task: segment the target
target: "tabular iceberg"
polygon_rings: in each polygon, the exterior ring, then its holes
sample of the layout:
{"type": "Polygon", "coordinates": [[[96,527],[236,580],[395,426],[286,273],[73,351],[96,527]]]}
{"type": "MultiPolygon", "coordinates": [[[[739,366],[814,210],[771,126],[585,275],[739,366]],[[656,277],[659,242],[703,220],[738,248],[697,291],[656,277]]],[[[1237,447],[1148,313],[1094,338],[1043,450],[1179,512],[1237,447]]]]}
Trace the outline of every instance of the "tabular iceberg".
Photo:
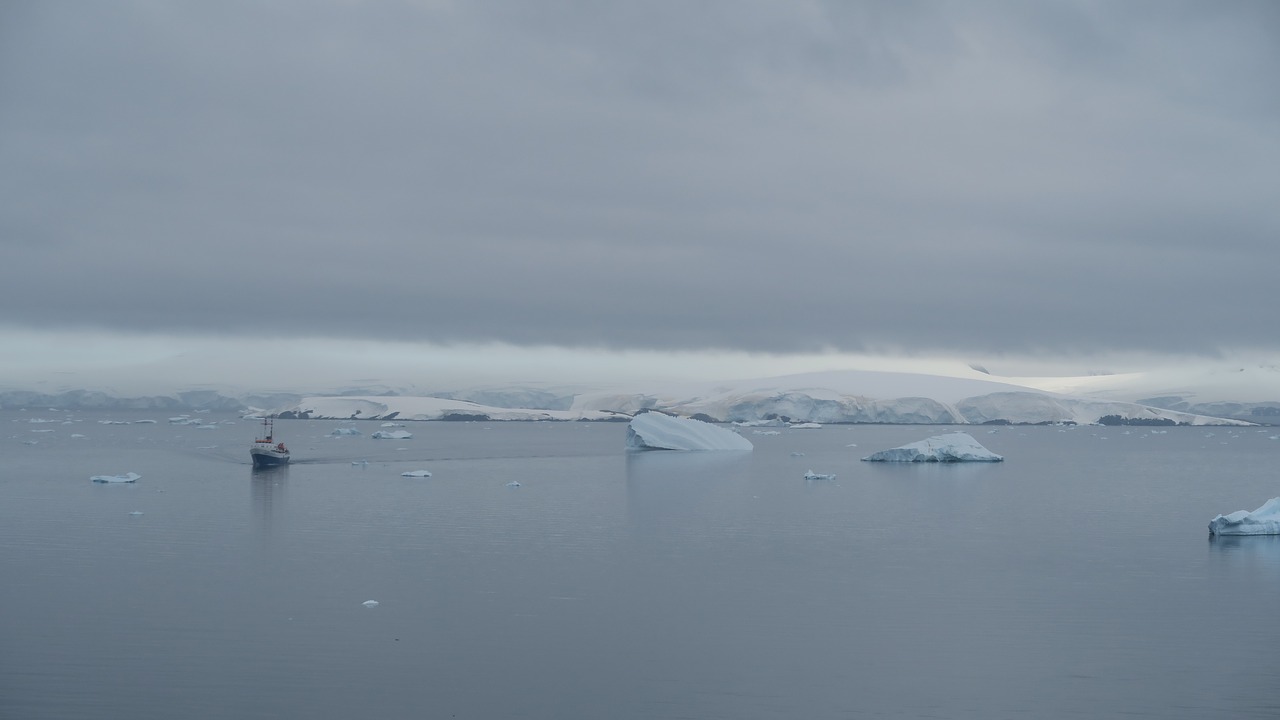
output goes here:
{"type": "Polygon", "coordinates": [[[655,411],[638,415],[630,421],[627,437],[627,448],[633,450],[676,450],[691,451],[754,450],[750,441],[731,431],[702,421],[670,416],[655,411]]]}
{"type": "Polygon", "coordinates": [[[1262,506],[1251,512],[1240,510],[1224,516],[1220,515],[1211,520],[1208,526],[1211,535],[1280,535],[1280,496],[1265,502],[1262,506]]]}
{"type": "Polygon", "coordinates": [[[142,476],[134,472],[130,472],[123,475],[106,476],[108,475],[91,476],[90,481],[98,483],[133,483],[142,476]]]}
{"type": "Polygon", "coordinates": [[[376,431],[371,436],[372,439],[412,439],[412,434],[406,431],[376,431]]]}
{"type": "Polygon", "coordinates": [[[1002,462],[1004,457],[992,453],[966,433],[956,432],[928,438],[924,440],[895,448],[878,452],[863,458],[863,461],[890,462],[1002,462]]]}

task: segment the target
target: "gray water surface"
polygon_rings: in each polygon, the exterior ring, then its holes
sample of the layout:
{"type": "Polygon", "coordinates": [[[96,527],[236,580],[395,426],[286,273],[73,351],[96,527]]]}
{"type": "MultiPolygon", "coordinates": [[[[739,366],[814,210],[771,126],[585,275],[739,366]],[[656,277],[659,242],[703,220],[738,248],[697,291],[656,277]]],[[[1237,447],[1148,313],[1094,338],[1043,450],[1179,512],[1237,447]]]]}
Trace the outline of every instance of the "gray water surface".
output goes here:
{"type": "Polygon", "coordinates": [[[1206,524],[1215,514],[1256,507],[1280,492],[1276,429],[1170,428],[963,428],[1007,462],[951,466],[862,464],[861,456],[955,428],[913,426],[836,426],[763,435],[742,431],[757,447],[749,454],[624,453],[625,424],[541,423],[408,423],[413,440],[370,440],[377,423],[360,423],[363,437],[329,439],[336,422],[279,421],[275,433],[292,446],[294,466],[257,473],[247,463],[255,422],[216,414],[217,430],[171,425],[155,414],[32,412],[0,413],[5,472],[0,477],[0,718],[837,718],[1280,717],[1280,537],[1208,539],[1206,524]],[[90,475],[140,472],[136,485],[99,485],[90,475]],[[96,420],[144,418],[158,424],[102,425],[96,420]],[[807,470],[837,474],[833,481],[805,481],[807,470]],[[432,471],[430,479],[399,476],[417,468],[432,471]]]}

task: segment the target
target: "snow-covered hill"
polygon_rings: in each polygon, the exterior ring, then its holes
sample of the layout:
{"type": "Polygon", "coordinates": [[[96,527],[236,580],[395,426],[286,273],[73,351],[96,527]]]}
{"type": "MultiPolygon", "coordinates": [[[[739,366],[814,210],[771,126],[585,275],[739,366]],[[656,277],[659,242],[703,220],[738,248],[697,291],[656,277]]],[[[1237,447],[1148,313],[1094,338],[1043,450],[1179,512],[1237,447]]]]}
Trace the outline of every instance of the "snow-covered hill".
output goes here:
{"type": "Polygon", "coordinates": [[[791,422],[925,424],[1010,423],[1109,423],[1210,425],[1247,423],[1132,403],[1061,395],[980,379],[859,371],[800,375],[629,392],[608,391],[579,394],[568,411],[494,407],[435,397],[309,397],[282,412],[287,417],[436,420],[443,419],[537,420],[610,420],[628,417],[647,409],[718,422],[748,422],[775,419],[791,422]]]}

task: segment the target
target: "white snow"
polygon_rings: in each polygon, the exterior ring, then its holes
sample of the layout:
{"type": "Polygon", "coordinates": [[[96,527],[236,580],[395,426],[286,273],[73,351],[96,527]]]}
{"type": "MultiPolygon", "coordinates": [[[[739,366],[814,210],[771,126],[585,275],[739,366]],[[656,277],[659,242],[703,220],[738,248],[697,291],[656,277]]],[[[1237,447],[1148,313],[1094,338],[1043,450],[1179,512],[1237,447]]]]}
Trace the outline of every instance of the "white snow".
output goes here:
{"type": "Polygon", "coordinates": [[[1225,515],[1219,515],[1209,522],[1210,535],[1280,535],[1280,497],[1275,497],[1265,502],[1262,506],[1251,512],[1242,510],[1225,515]]]}
{"type": "Polygon", "coordinates": [[[104,475],[92,476],[89,480],[99,483],[132,483],[139,479],[141,475],[132,472],[122,475],[104,475]]]}
{"type": "Polygon", "coordinates": [[[728,450],[750,451],[754,448],[750,441],[731,431],[702,421],[671,416],[650,411],[637,416],[631,420],[627,435],[627,448],[635,450],[723,451],[728,450]]]}
{"type": "Polygon", "coordinates": [[[401,473],[402,477],[424,478],[432,476],[431,472],[424,470],[417,470],[413,471],[409,471],[401,473]]]}
{"type": "Polygon", "coordinates": [[[376,431],[370,437],[374,439],[412,439],[412,434],[406,431],[376,431]]]}
{"type": "Polygon", "coordinates": [[[1003,457],[992,453],[966,433],[956,432],[931,437],[924,440],[891,449],[878,452],[863,458],[864,461],[883,462],[997,462],[1002,461],[1003,457]]]}
{"type": "Polygon", "coordinates": [[[411,420],[475,419],[529,421],[542,420],[596,420],[625,419],[621,413],[581,409],[559,411],[555,410],[516,409],[492,407],[465,401],[422,396],[334,397],[306,397],[297,405],[283,411],[314,419],[387,419],[393,416],[398,419],[411,420]]]}

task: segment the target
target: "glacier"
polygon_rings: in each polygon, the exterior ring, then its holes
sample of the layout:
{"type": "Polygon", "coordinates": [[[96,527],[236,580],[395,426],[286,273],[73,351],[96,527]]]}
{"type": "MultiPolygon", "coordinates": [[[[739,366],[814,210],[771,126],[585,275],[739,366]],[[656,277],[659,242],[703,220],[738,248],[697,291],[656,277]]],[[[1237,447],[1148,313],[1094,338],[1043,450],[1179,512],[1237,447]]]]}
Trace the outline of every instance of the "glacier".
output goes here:
{"type": "Polygon", "coordinates": [[[988,450],[966,433],[956,432],[931,437],[924,440],[875,453],[861,460],[875,462],[1003,462],[1003,457],[988,450]]]}
{"type": "Polygon", "coordinates": [[[648,412],[636,416],[630,423],[627,435],[627,449],[632,450],[722,451],[750,451],[754,448],[751,442],[730,430],[698,420],[671,416],[655,412],[648,412]]]}
{"type": "Polygon", "coordinates": [[[1262,506],[1251,512],[1242,510],[1225,515],[1218,515],[1210,521],[1208,527],[1211,535],[1280,535],[1280,497],[1275,497],[1265,502],[1262,506]]]}

